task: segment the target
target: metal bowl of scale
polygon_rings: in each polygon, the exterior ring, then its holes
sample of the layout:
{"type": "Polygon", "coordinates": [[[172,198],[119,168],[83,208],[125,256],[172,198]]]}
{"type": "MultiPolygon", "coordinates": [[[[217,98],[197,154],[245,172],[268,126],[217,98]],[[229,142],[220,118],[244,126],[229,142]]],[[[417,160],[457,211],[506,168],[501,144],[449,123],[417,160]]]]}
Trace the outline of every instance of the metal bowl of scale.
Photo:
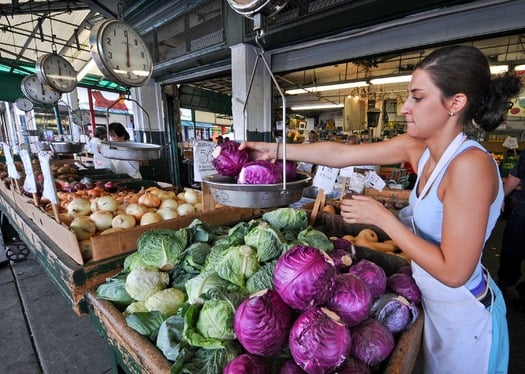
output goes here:
{"type": "Polygon", "coordinates": [[[297,177],[292,181],[287,181],[286,184],[281,183],[273,184],[236,184],[236,178],[217,174],[206,176],[202,181],[208,185],[211,194],[217,203],[228,206],[243,208],[270,208],[287,206],[301,199],[304,189],[312,185],[312,177],[304,173],[297,173],[297,177]]]}

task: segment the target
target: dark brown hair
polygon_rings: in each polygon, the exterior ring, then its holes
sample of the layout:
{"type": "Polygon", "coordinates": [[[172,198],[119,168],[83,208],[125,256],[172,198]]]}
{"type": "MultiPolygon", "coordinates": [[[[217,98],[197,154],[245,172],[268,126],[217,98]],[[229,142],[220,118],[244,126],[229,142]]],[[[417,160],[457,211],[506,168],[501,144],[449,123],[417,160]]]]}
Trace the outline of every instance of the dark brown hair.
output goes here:
{"type": "Polygon", "coordinates": [[[117,122],[114,122],[109,124],[109,132],[110,134],[114,134],[118,137],[124,137],[124,140],[128,141],[130,138],[128,131],[126,129],[121,123],[117,122]]]}
{"type": "Polygon", "coordinates": [[[434,84],[440,89],[443,98],[448,98],[458,93],[464,93],[468,99],[466,109],[461,113],[460,121],[467,127],[475,124],[485,131],[490,132],[496,129],[504,120],[509,109],[510,99],[519,95],[522,85],[521,80],[513,73],[506,73],[494,78],[491,77],[490,68],[488,60],[479,49],[471,46],[454,45],[438,49],[434,51],[416,65],[415,69],[425,70],[430,76],[434,84]]]}

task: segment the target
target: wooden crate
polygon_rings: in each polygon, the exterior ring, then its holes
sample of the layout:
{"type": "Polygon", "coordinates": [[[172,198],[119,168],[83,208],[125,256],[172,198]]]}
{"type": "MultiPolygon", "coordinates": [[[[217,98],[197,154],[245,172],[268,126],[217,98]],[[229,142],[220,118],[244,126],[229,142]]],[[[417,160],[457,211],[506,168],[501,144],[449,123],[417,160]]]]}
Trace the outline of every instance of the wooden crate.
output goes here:
{"type": "MultiPolygon", "coordinates": [[[[95,328],[106,341],[117,364],[128,373],[151,373],[160,374],[169,373],[171,364],[155,346],[147,339],[128,327],[122,314],[111,302],[97,299],[95,290],[89,290],[86,297],[89,303],[89,313],[95,328]]],[[[395,349],[385,366],[384,373],[393,374],[413,373],[420,349],[423,324],[423,316],[421,312],[416,322],[401,335],[397,341],[395,349]]],[[[385,233],[373,226],[365,225],[350,225],[333,215],[320,213],[315,223],[315,227],[321,227],[331,234],[338,235],[343,233],[356,234],[363,228],[372,228],[377,230],[381,239],[387,238],[385,233]]],[[[407,261],[397,256],[387,254],[358,246],[357,250],[360,258],[366,258],[381,265],[388,276],[403,266],[408,265],[407,261]]]]}

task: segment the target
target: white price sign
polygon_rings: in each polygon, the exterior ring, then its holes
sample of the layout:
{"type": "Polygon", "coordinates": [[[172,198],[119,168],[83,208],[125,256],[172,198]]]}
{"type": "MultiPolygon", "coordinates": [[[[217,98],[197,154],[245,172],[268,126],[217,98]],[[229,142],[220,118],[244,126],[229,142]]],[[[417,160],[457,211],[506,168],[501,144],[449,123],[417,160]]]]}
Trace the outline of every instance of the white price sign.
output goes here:
{"type": "Polygon", "coordinates": [[[212,163],[212,153],[217,145],[215,143],[207,141],[196,141],[193,147],[193,157],[194,177],[194,181],[201,182],[205,176],[217,173],[212,163]]]}
{"type": "Polygon", "coordinates": [[[31,160],[30,154],[27,150],[23,149],[24,150],[20,150],[20,156],[24,166],[25,174],[25,178],[23,186],[24,190],[30,193],[37,193],[37,188],[33,168],[31,160]]]}
{"type": "Polygon", "coordinates": [[[10,146],[6,143],[2,143],[5,158],[8,171],[8,176],[11,178],[16,179],[20,179],[20,175],[18,172],[14,163],[14,160],[12,155],[10,146]]]}
{"type": "Polygon", "coordinates": [[[317,166],[317,170],[313,180],[313,185],[325,191],[325,193],[330,193],[332,190],[334,185],[340,169],[336,168],[332,168],[325,166],[317,166]]]}
{"type": "Polygon", "coordinates": [[[42,151],[38,153],[39,160],[44,180],[42,195],[43,198],[47,198],[52,204],[57,204],[58,200],[54,178],[52,174],[50,163],[50,155],[42,151]]]}

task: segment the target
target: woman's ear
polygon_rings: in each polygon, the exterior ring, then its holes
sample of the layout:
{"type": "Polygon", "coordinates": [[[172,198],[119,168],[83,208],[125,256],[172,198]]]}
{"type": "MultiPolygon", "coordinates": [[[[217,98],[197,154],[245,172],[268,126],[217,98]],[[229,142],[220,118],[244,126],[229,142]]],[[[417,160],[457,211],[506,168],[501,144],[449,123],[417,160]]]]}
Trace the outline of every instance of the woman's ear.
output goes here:
{"type": "Polygon", "coordinates": [[[457,113],[461,111],[466,105],[468,100],[465,94],[461,93],[458,93],[451,98],[449,102],[449,112],[457,113]]]}

